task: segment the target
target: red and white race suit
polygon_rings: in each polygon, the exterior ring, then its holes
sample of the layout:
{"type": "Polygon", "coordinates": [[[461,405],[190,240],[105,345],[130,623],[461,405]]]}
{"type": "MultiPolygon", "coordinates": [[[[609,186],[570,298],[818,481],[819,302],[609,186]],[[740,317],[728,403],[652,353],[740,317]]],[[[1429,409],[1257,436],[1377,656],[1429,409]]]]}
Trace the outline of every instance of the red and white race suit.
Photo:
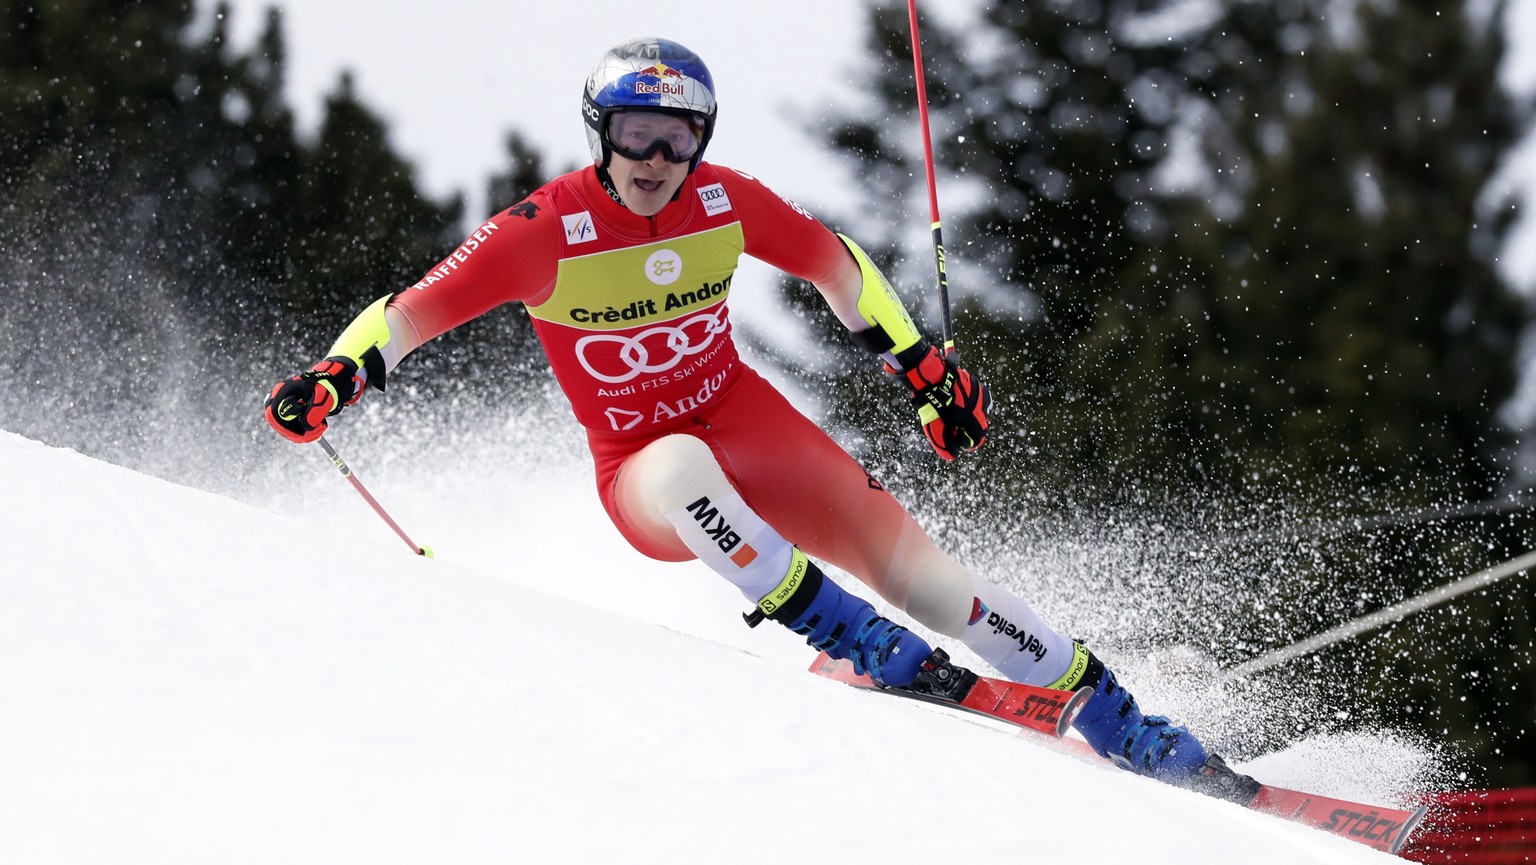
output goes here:
{"type": "Polygon", "coordinates": [[[808,553],[852,572],[897,604],[905,603],[910,576],[894,561],[897,555],[932,546],[910,516],[861,466],[739,358],[733,338],[728,300],[738,259],[743,253],[812,283],[826,283],[851,255],[841,240],[813,216],[748,175],[704,162],[687,178],[677,198],[653,217],[638,216],[610,197],[592,166],[560,177],[479,227],[453,254],[389,303],[409,324],[392,353],[397,357],[447,330],[512,300],[525,303],[558,382],[587,433],[595,462],[599,492],[613,521],[636,548],[652,557],[675,560],[691,557],[684,549],[659,544],[628,527],[615,503],[614,478],[627,456],[664,434],[685,432],[705,440],[744,501],[777,530],[808,553]]]}

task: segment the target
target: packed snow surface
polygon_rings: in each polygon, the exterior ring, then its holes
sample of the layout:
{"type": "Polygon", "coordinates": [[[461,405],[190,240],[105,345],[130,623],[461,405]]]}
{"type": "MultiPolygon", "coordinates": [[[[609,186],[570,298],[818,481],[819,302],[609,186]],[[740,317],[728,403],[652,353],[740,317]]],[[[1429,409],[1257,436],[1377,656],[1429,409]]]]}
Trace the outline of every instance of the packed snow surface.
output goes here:
{"type": "MultiPolygon", "coordinates": [[[[444,480],[462,492],[452,503],[384,479],[401,466],[353,458],[353,468],[409,531],[437,549],[436,561],[414,556],[357,498],[315,447],[292,450],[294,497],[268,508],[181,486],[0,431],[0,816],[0,859],[13,863],[177,863],[784,862],[1277,863],[1396,862],[1361,845],[1067,756],[988,722],[845,687],[805,672],[813,653],[781,628],[741,626],[742,598],[699,566],[650,563],[631,552],[603,518],[579,463],[514,480],[464,472],[444,480]]],[[[1325,774],[1336,753],[1300,750],[1261,759],[1268,780],[1325,774]]]]}

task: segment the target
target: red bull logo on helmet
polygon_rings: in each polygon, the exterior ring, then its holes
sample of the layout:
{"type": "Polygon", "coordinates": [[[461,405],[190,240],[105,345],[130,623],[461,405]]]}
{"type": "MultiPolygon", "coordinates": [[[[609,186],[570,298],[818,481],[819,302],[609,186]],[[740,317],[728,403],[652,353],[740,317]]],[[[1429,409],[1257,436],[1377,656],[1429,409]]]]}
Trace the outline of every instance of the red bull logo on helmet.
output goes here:
{"type": "Polygon", "coordinates": [[[672,83],[663,81],[653,85],[640,82],[635,83],[634,92],[639,95],[683,96],[685,92],[685,86],[682,82],[672,83]]]}
{"type": "Polygon", "coordinates": [[[682,96],[685,92],[685,82],[687,75],[680,70],[662,63],[656,63],[635,73],[636,77],[641,79],[650,78],[658,79],[655,85],[637,80],[634,86],[634,93],[641,95],[659,95],[682,96]]]}
{"type": "Polygon", "coordinates": [[[683,78],[687,76],[680,70],[662,63],[658,63],[644,69],[639,70],[634,74],[644,77],[669,78],[683,78]]]}

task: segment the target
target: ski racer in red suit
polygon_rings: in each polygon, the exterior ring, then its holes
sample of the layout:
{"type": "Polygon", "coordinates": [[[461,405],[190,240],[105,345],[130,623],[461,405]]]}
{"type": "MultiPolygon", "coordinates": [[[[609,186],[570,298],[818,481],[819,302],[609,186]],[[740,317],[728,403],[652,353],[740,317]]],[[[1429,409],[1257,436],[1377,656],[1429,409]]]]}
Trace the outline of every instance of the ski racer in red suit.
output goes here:
{"type": "Polygon", "coordinates": [[[318,365],[273,387],[264,414],[277,432],[299,443],[316,440],[328,418],[357,401],[369,384],[383,391],[386,374],[419,345],[506,302],[525,303],[554,372],[590,442],[600,499],[617,528],[640,553],[665,561],[698,559],[735,585],[756,608],[750,620],[773,619],[889,686],[911,685],[932,651],[925,640],[826,577],[813,558],[844,568],[929,629],[961,640],[1010,679],[1064,689],[1095,689],[1076,726],[1100,753],[1139,773],[1194,787],[1234,777],[1187,729],[1143,712],[1098,657],[1045,624],[1021,598],[983,579],[944,553],[883,486],[737,356],[727,301],[739,256],[747,254],[813,284],[858,344],[885,362],[909,387],[926,438],[946,461],[985,442],[990,401],[986,386],[921,336],[892,288],[860,248],[747,174],[701,161],[717,116],[714,81],[701,59],[678,43],[642,38],[621,44],[605,54],[586,84],[582,108],[595,165],[559,177],[475,229],[462,245],[415,284],[364,309],[318,365]]]}

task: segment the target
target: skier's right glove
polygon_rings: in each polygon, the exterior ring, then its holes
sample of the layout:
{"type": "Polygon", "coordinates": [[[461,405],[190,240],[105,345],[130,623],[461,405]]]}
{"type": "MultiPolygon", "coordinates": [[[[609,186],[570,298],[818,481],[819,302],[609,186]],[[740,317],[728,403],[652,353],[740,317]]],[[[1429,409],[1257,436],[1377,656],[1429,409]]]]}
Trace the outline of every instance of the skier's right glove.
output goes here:
{"type": "Polygon", "coordinates": [[[357,402],[361,397],[366,381],[356,362],[347,357],[333,356],[318,363],[310,370],[292,377],[275,385],[264,404],[264,416],[278,433],[298,444],[316,441],[326,430],[328,417],[357,402]]]}

